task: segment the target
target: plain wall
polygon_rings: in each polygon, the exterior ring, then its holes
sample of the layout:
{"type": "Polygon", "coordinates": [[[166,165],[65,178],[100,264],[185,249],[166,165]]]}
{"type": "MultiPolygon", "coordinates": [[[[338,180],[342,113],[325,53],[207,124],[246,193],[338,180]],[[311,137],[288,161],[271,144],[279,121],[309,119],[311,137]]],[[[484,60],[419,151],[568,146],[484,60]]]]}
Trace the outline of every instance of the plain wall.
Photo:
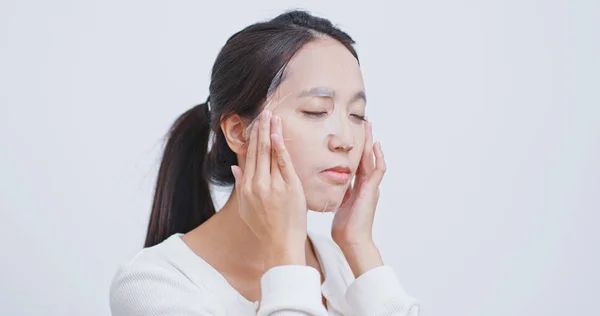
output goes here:
{"type": "MultiPolygon", "coordinates": [[[[207,97],[211,66],[219,50],[233,33],[252,23],[274,17],[285,9],[303,8],[332,20],[355,38],[369,98],[368,115],[374,123],[375,138],[382,142],[388,166],[375,222],[375,238],[387,264],[393,265],[405,289],[421,302],[422,315],[590,315],[597,311],[600,257],[600,106],[599,87],[600,2],[592,1],[342,1],[122,1],[0,1],[0,9],[0,315],[109,315],[108,288],[116,268],[142,249],[162,142],[168,127],[179,114],[207,97]]],[[[332,215],[311,214],[311,229],[327,232],[332,215]]]]}

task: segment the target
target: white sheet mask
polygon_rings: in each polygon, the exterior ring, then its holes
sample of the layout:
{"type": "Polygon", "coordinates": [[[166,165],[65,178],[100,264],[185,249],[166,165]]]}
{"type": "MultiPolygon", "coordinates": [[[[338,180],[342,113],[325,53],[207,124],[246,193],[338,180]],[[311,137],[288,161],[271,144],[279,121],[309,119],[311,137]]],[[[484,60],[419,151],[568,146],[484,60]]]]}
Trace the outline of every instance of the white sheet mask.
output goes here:
{"type": "MultiPolygon", "coordinates": [[[[308,120],[305,118],[301,118],[297,111],[298,104],[295,102],[291,93],[281,96],[279,92],[276,92],[267,99],[263,111],[269,109],[273,114],[281,117],[284,128],[289,120],[296,120],[296,125],[307,124],[311,129],[311,134],[318,134],[320,138],[324,139],[330,135],[336,135],[331,137],[340,137],[340,135],[345,134],[347,139],[339,141],[346,146],[358,147],[356,143],[359,141],[356,136],[350,138],[349,135],[356,134],[356,131],[350,131],[349,129],[364,129],[363,124],[350,121],[346,112],[345,105],[339,104],[328,104],[325,109],[322,104],[314,108],[321,110],[327,110],[327,117],[316,122],[312,121],[303,122],[298,120],[308,120]],[[345,111],[341,114],[339,111],[345,111]]],[[[334,212],[339,208],[345,192],[339,192],[336,199],[331,195],[331,199],[325,198],[320,205],[312,205],[311,210],[322,213],[328,210],[334,212]]],[[[325,162],[325,165],[317,166],[313,169],[304,173],[303,178],[308,178],[313,179],[318,176],[319,172],[332,166],[325,162]]],[[[284,131],[284,141],[288,149],[294,141],[294,137],[301,137],[297,135],[293,137],[284,131]]],[[[246,136],[250,133],[252,126],[260,121],[260,113],[248,126],[246,130],[246,136]]],[[[352,185],[354,179],[351,179],[349,185],[352,185]]],[[[364,134],[359,135],[364,139],[364,134]]],[[[305,155],[311,154],[306,151],[305,155]]]]}
{"type": "MultiPolygon", "coordinates": [[[[365,124],[358,116],[364,114],[364,87],[359,67],[355,59],[345,46],[334,40],[321,39],[307,43],[287,64],[288,73],[284,74],[281,69],[275,78],[285,75],[285,80],[274,80],[269,89],[263,109],[267,109],[282,120],[284,141],[290,155],[296,171],[302,183],[309,209],[317,212],[334,211],[339,207],[348,186],[352,185],[353,179],[341,184],[335,181],[322,171],[336,166],[348,166],[354,175],[359,164],[365,139],[365,124]],[[325,113],[312,115],[306,112],[325,113]]],[[[257,120],[255,119],[245,128],[246,139],[257,120]]]]}
{"type": "MultiPolygon", "coordinates": [[[[262,114],[265,110],[270,110],[272,113],[292,94],[290,93],[286,95],[282,97],[281,97],[277,94],[272,95],[269,99],[268,97],[265,105],[260,113],[249,123],[245,131],[245,134],[247,140],[248,138],[247,134],[248,135],[250,135],[250,130],[251,132],[253,126],[259,121],[262,114]]],[[[288,141],[285,138],[284,141],[288,141]]]]}

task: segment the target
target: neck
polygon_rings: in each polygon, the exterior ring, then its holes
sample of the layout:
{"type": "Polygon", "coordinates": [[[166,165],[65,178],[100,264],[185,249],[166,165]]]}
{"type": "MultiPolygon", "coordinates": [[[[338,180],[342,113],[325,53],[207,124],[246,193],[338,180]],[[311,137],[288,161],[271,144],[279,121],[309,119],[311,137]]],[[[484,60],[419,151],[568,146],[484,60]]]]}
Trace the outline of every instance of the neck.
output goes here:
{"type": "MultiPolygon", "coordinates": [[[[192,242],[205,245],[204,247],[209,247],[233,264],[239,266],[232,269],[243,269],[261,275],[265,272],[265,268],[260,241],[254,234],[248,226],[239,215],[237,193],[236,195],[235,188],[230,197],[224,206],[212,217],[206,222],[188,234],[192,242]],[[213,241],[210,246],[206,244],[206,240],[213,241]]],[[[318,270],[318,262],[311,242],[308,237],[305,246],[305,251],[308,265],[315,266],[318,270]]]]}

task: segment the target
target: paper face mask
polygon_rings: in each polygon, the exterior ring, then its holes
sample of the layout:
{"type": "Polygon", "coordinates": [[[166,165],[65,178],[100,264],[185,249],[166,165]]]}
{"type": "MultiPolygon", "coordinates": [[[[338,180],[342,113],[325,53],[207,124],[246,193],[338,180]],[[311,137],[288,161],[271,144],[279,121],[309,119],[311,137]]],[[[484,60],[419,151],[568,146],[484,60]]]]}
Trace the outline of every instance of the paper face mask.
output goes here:
{"type": "MultiPolygon", "coordinates": [[[[330,39],[320,39],[308,43],[292,58],[285,69],[281,83],[266,99],[263,109],[268,109],[282,119],[284,140],[304,189],[309,210],[328,212],[337,210],[345,192],[353,179],[361,157],[365,139],[364,119],[366,100],[361,72],[356,59],[341,43],[330,39]]],[[[254,120],[248,127],[246,135],[254,123],[254,120]]]]}

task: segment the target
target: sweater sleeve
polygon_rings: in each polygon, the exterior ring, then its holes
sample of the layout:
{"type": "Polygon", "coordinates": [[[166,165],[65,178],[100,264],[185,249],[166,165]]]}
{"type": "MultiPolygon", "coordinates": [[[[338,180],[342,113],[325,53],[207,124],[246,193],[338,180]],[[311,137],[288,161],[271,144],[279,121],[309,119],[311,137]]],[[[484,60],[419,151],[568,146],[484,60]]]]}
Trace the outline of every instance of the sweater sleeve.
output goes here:
{"type": "Polygon", "coordinates": [[[131,266],[125,266],[118,271],[111,285],[109,295],[111,312],[113,316],[208,316],[224,315],[225,313],[212,298],[208,293],[203,291],[181,275],[158,266],[131,266]]]}
{"type": "Polygon", "coordinates": [[[419,305],[418,301],[411,297],[405,292],[392,268],[384,265],[374,268],[359,276],[348,288],[345,295],[346,300],[355,315],[394,316],[417,316],[419,313],[419,305]]]}
{"type": "Polygon", "coordinates": [[[264,273],[261,279],[261,306],[257,316],[328,316],[327,311],[323,305],[321,299],[321,290],[320,273],[314,268],[309,266],[291,265],[273,267],[264,273]]]}

